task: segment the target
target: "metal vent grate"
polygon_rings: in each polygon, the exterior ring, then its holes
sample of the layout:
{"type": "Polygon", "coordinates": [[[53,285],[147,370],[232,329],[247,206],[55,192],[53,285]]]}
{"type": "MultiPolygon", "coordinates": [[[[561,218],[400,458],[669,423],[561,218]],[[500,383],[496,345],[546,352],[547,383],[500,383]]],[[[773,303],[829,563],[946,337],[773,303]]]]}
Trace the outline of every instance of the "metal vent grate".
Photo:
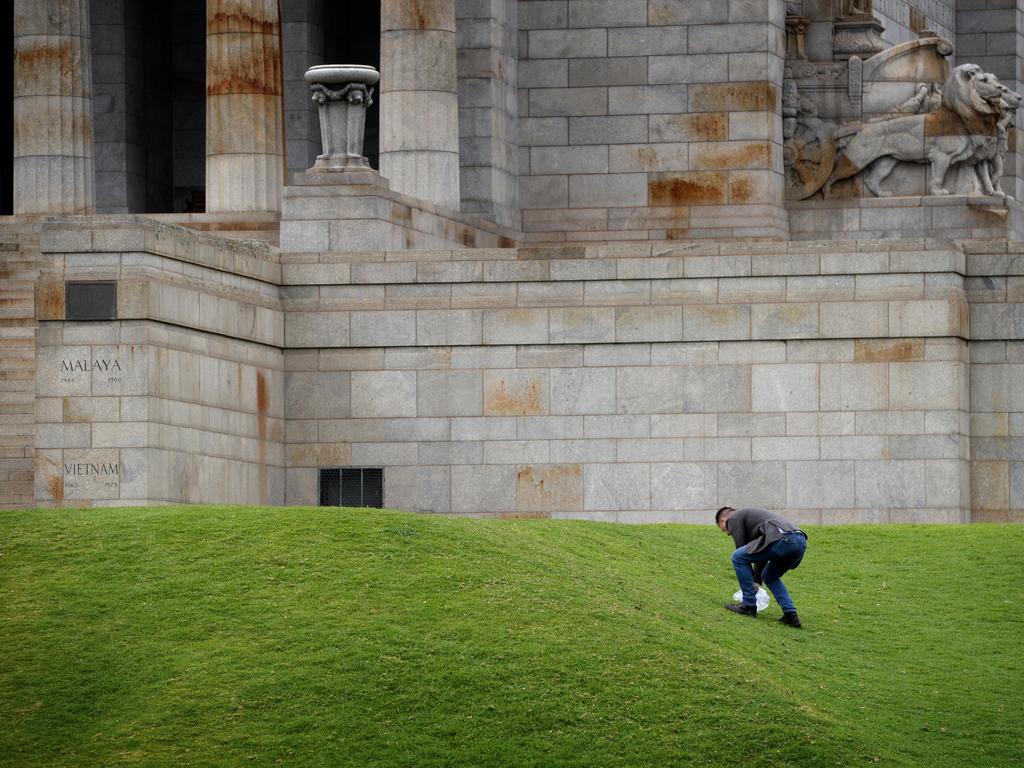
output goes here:
{"type": "Polygon", "coordinates": [[[66,311],[65,316],[67,320],[117,320],[117,282],[66,282],[66,290],[65,305],[66,311]]]}
{"type": "Polygon", "coordinates": [[[372,467],[370,468],[320,468],[320,506],[366,507],[383,508],[383,468],[372,467]]]}
{"type": "Polygon", "coordinates": [[[320,469],[319,476],[319,489],[320,487],[319,502],[320,506],[340,506],[341,502],[340,469],[320,469]]]}

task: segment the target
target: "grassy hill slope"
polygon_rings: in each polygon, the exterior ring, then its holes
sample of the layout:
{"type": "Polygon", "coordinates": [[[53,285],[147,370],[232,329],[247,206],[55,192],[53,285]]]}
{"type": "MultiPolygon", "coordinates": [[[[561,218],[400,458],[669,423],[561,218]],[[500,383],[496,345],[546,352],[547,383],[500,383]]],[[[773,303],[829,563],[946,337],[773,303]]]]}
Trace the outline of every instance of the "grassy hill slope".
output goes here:
{"type": "Polygon", "coordinates": [[[148,509],[0,513],[0,766],[627,766],[1010,766],[1024,763],[1023,528],[1006,526],[815,528],[804,564],[787,579],[806,627],[800,631],[778,625],[775,603],[754,622],[721,608],[736,587],[728,559],[732,543],[715,528],[441,518],[378,511],[179,507],[148,509]]]}

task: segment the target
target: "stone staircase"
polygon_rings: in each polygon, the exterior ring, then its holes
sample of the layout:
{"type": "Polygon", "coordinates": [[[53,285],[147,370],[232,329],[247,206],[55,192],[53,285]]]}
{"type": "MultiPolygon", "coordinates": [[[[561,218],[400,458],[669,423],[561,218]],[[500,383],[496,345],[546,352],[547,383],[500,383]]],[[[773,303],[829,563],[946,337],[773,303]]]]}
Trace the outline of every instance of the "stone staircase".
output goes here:
{"type": "Polygon", "coordinates": [[[37,324],[34,317],[34,283],[39,274],[37,241],[34,247],[25,233],[0,232],[0,509],[33,507],[34,490],[36,342],[37,324]]]}

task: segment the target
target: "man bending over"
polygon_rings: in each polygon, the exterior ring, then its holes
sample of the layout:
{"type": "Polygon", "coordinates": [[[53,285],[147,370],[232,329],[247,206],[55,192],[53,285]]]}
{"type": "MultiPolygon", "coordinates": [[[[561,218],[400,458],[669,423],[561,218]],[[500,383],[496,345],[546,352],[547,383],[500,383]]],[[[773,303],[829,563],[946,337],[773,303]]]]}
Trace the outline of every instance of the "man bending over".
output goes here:
{"type": "Polygon", "coordinates": [[[715,519],[719,529],[732,536],[737,548],[731,558],[742,593],[741,604],[727,603],[725,608],[740,614],[756,618],[757,614],[753,567],[761,566],[761,578],[783,610],[782,623],[799,628],[801,623],[789,593],[781,579],[782,574],[799,566],[806,551],[807,535],[786,519],[760,508],[746,508],[738,510],[725,506],[717,511],[715,519]]]}

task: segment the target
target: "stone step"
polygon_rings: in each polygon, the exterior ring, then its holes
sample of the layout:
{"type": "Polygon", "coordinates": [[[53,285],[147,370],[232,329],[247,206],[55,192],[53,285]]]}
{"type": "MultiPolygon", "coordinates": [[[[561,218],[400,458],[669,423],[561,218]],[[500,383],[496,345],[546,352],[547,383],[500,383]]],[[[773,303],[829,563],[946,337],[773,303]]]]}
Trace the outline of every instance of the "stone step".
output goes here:
{"type": "Polygon", "coordinates": [[[9,280],[5,280],[0,274],[0,296],[5,294],[14,292],[25,293],[34,293],[34,280],[23,278],[16,278],[9,280]]]}

